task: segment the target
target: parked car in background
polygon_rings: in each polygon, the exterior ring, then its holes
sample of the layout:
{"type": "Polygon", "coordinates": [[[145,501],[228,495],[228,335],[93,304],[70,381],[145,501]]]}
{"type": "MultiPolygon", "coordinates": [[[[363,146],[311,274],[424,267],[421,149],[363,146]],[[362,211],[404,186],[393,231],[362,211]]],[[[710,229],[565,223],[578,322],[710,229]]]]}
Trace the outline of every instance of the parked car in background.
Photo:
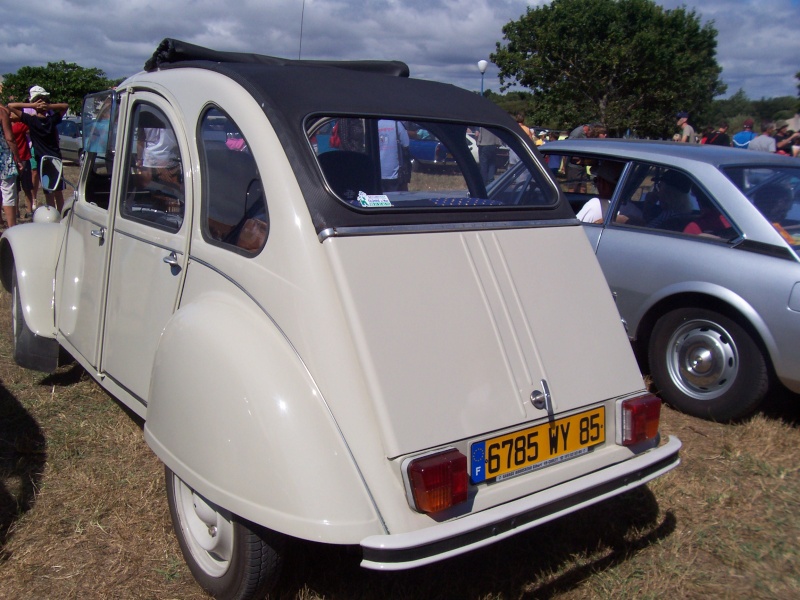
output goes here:
{"type": "MultiPolygon", "coordinates": [[[[409,136],[409,149],[414,168],[418,170],[439,171],[445,171],[455,166],[457,161],[453,151],[458,151],[438,139],[430,132],[411,122],[407,128],[409,136]]],[[[498,171],[501,172],[509,166],[509,146],[501,145],[495,160],[498,171]]],[[[478,147],[475,134],[470,130],[465,135],[465,141],[470,155],[476,162],[479,160],[478,147]]]]}
{"type": "MultiPolygon", "coordinates": [[[[619,176],[610,202],[598,203],[594,186],[566,194],[577,214],[588,200],[602,208],[602,220],[584,225],[632,340],[648,368],[663,399],[689,414],[722,421],[744,417],[756,410],[771,387],[780,383],[793,392],[800,392],[800,165],[794,158],[722,147],[624,140],[573,140],[548,143],[540,149],[545,156],[560,155],[583,165],[594,179],[610,172],[619,176]]],[[[572,190],[577,182],[563,181],[564,190],[572,190]]]]}
{"type": "Polygon", "coordinates": [[[166,39],[140,74],[84,101],[87,147],[77,192],[59,221],[40,208],[32,223],[9,228],[0,239],[0,275],[11,294],[15,360],[46,372],[56,368],[62,346],[99,384],[144,421],[144,438],[165,466],[167,498],[179,545],[192,574],[209,593],[220,598],[254,598],[275,584],[289,537],[360,549],[363,567],[385,571],[417,567],[480,548],[644,484],[679,465],[680,440],[659,436],[660,399],[648,393],[596,259],[562,194],[512,118],[487,99],[456,87],[409,77],[404,63],[299,61],[210,50],[166,39]],[[407,190],[383,187],[379,123],[407,121],[429,131],[453,152],[455,176],[412,179],[407,190]],[[518,156],[527,185],[486,189],[465,137],[478,124],[491,130],[518,156]],[[329,143],[336,123],[339,144],[329,143]]]}
{"type": "Polygon", "coordinates": [[[83,155],[82,132],[82,128],[81,119],[74,117],[64,117],[57,127],[59,135],[59,140],[60,148],[63,159],[80,164],[83,155]]]}

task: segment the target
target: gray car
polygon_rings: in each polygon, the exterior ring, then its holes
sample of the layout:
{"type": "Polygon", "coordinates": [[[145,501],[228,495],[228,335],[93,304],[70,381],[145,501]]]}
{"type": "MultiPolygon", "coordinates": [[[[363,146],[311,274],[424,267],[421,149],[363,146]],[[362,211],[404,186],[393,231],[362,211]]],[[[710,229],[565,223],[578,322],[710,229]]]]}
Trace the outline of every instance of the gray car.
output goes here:
{"type": "Polygon", "coordinates": [[[82,145],[82,125],[80,119],[72,117],[65,117],[57,126],[59,134],[59,145],[63,159],[80,164],[82,159],[83,152],[82,145]]]}
{"type": "Polygon", "coordinates": [[[598,258],[632,342],[664,400],[689,414],[721,421],[739,419],[755,411],[772,386],[779,382],[796,394],[800,386],[800,162],[790,157],[718,147],[617,140],[574,140],[545,144],[543,154],[563,156],[559,181],[577,215],[586,222],[584,228],[598,258]],[[596,198],[608,180],[613,191],[608,199],[596,198]]]}

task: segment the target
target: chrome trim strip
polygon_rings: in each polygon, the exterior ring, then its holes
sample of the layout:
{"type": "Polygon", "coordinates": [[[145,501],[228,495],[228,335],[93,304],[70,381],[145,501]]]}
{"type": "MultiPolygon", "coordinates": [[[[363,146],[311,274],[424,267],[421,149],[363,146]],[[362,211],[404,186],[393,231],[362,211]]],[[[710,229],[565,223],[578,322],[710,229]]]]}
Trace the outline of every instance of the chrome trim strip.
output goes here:
{"type": "Polygon", "coordinates": [[[173,252],[179,256],[183,256],[185,252],[153,241],[128,232],[117,229],[114,229],[113,233],[121,235],[129,238],[163,250],[173,252]]]}
{"type": "Polygon", "coordinates": [[[456,232],[486,230],[517,229],[574,226],[581,225],[577,219],[555,219],[551,220],[517,221],[507,221],[472,223],[452,223],[430,224],[341,227],[328,228],[318,233],[319,242],[323,242],[330,237],[342,237],[421,233],[432,233],[452,231],[456,232]]]}

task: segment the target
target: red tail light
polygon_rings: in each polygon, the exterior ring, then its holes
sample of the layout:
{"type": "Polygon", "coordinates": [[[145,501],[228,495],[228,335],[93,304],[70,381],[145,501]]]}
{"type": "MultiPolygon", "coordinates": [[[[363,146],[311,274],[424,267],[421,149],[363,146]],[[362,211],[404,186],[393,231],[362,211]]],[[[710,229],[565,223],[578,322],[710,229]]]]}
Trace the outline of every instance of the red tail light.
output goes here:
{"type": "Polygon", "coordinates": [[[661,399],[651,394],[646,394],[620,402],[621,421],[618,436],[622,445],[628,446],[655,438],[658,434],[661,405],[661,399]]]}
{"type": "Polygon", "coordinates": [[[434,513],[448,508],[456,504],[466,501],[468,480],[467,467],[467,458],[457,450],[453,449],[438,454],[425,456],[410,462],[407,467],[407,474],[415,506],[419,511],[427,513],[434,513]]]}

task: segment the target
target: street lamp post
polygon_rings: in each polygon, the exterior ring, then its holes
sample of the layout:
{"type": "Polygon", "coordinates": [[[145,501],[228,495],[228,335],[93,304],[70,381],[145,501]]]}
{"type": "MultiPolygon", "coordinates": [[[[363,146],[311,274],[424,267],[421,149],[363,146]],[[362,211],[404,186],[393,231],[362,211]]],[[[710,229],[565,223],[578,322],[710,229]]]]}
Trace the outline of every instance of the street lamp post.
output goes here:
{"type": "Polygon", "coordinates": [[[485,60],[480,60],[477,64],[479,70],[481,74],[481,97],[484,93],[484,75],[486,70],[488,66],[488,62],[485,60]]]}

